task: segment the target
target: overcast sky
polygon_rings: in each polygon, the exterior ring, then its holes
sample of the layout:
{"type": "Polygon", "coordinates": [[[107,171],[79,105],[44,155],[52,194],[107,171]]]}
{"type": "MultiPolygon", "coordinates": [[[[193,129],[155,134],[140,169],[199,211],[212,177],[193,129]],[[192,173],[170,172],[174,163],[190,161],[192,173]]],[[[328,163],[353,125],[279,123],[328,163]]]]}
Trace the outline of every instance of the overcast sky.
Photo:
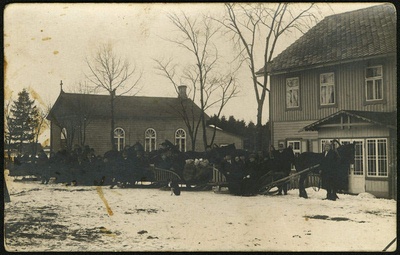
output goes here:
{"type": "MultiPolygon", "coordinates": [[[[190,16],[197,16],[204,13],[218,17],[224,13],[224,4],[135,4],[12,4],[7,6],[4,12],[4,38],[5,58],[7,63],[5,71],[5,96],[7,101],[11,91],[14,99],[23,88],[29,88],[40,96],[37,100],[47,104],[53,104],[60,92],[60,79],[64,84],[65,92],[73,91],[77,84],[85,80],[84,74],[87,70],[85,58],[92,55],[102,43],[111,43],[116,51],[143,70],[143,74],[140,84],[142,88],[137,95],[144,96],[163,96],[172,97],[177,96],[173,87],[164,77],[157,75],[154,59],[162,59],[184,57],[181,52],[177,51],[177,46],[162,38],[173,39],[176,31],[167,18],[168,13],[183,11],[190,16]]],[[[238,74],[240,90],[239,96],[230,102],[223,113],[226,117],[233,115],[238,119],[256,122],[256,103],[248,68],[244,65],[238,74]]],[[[324,3],[320,3],[320,9],[324,16],[367,7],[371,5],[367,3],[330,3],[330,7],[324,3]]],[[[295,33],[282,38],[276,51],[275,56],[296,40],[301,35],[295,33]]],[[[224,46],[225,52],[230,52],[232,45],[227,40],[224,46]]],[[[263,122],[268,120],[268,110],[265,106],[263,122]]],[[[206,113],[210,115],[215,113],[212,109],[206,113]]]]}

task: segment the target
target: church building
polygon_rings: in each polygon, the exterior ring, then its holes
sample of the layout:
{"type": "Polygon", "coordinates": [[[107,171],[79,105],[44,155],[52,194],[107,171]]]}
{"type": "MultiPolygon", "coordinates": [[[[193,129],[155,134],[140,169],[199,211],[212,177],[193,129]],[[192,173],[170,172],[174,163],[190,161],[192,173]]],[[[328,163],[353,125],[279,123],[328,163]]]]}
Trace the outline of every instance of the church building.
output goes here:
{"type": "MultiPolygon", "coordinates": [[[[111,138],[112,133],[115,146],[118,151],[137,142],[141,143],[148,152],[159,149],[160,144],[168,140],[177,145],[181,151],[192,151],[192,144],[188,127],[195,127],[202,111],[186,94],[186,86],[180,86],[178,97],[114,96],[114,129],[111,133],[111,95],[80,94],[63,92],[62,86],[58,97],[47,118],[51,123],[50,131],[51,151],[56,152],[62,149],[72,149],[76,146],[87,145],[94,149],[96,155],[101,155],[112,149],[111,138]]],[[[236,148],[243,149],[243,138],[217,128],[214,143],[219,146],[235,143],[236,148]]],[[[194,150],[199,151],[204,151],[201,123],[198,129],[194,150]]],[[[209,144],[215,128],[208,126],[206,129],[208,142],[209,144]]],[[[206,121],[209,116],[205,114],[206,121]]]]}

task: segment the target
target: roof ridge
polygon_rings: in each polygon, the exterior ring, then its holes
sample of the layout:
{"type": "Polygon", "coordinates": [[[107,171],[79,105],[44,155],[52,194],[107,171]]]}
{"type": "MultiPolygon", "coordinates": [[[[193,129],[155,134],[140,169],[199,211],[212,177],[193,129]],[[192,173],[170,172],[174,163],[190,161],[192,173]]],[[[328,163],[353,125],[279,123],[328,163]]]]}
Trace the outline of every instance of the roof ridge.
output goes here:
{"type": "MultiPolygon", "coordinates": [[[[124,97],[129,98],[133,97],[140,98],[161,98],[174,99],[178,99],[178,97],[174,97],[158,96],[146,96],[128,95],[116,95],[116,97],[124,97]]],[[[109,96],[109,94],[101,94],[83,93],[77,93],[63,92],[63,95],[69,95],[73,96],[74,95],[91,96],[109,96]]]]}
{"type": "MultiPolygon", "coordinates": [[[[279,54],[272,61],[272,73],[287,70],[301,70],[305,68],[328,63],[333,63],[347,61],[355,61],[360,58],[380,56],[396,52],[396,21],[394,17],[396,15],[394,6],[386,3],[343,13],[331,15],[324,18],[279,54]],[[374,31],[380,35],[374,37],[374,31]]],[[[264,67],[257,72],[257,74],[261,73],[264,67]]]]}
{"type": "MultiPolygon", "coordinates": [[[[324,19],[326,18],[342,16],[343,15],[349,15],[349,13],[360,12],[367,11],[368,9],[381,7],[388,6],[392,6],[394,5],[389,2],[388,2],[381,4],[377,4],[373,6],[366,7],[361,9],[357,9],[340,13],[334,14],[336,13],[326,16],[324,19]]],[[[374,2],[371,2],[371,4],[374,4],[374,2]]],[[[342,3],[345,4],[347,3],[342,3]]]]}

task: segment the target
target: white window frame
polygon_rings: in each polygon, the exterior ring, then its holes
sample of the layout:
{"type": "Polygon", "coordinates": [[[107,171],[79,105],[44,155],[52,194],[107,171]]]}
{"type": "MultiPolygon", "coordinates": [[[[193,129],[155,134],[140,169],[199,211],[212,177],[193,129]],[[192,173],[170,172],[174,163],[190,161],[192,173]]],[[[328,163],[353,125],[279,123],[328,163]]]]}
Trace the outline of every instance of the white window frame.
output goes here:
{"type": "Polygon", "coordinates": [[[286,107],[289,109],[295,108],[299,108],[300,106],[300,82],[299,77],[293,77],[291,78],[287,78],[286,81],[286,87],[285,85],[286,91],[286,107]],[[296,105],[295,103],[296,101],[296,105]]]}
{"type": "Polygon", "coordinates": [[[175,135],[175,145],[177,145],[180,152],[186,152],[186,131],[184,129],[180,128],[176,130],[175,135]]]}
{"type": "Polygon", "coordinates": [[[327,72],[329,73],[324,73],[320,74],[320,105],[323,106],[327,106],[334,105],[336,102],[335,87],[335,77],[334,72],[327,72]],[[330,102],[330,99],[332,96],[333,94],[333,100],[334,101],[330,102]],[[326,98],[330,97],[329,98],[329,99],[326,98]]]}
{"type": "Polygon", "coordinates": [[[385,138],[370,138],[366,139],[366,163],[365,165],[368,178],[369,177],[384,177],[382,178],[388,177],[388,146],[387,139],[385,138]],[[379,142],[384,142],[384,145],[385,155],[379,155],[379,142]],[[370,147],[369,148],[369,144],[372,140],[374,142],[374,146],[375,154],[373,154],[369,151],[370,147]],[[381,164],[379,163],[383,163],[383,165],[381,164]]]}
{"type": "Polygon", "coordinates": [[[156,139],[157,141],[157,135],[155,129],[151,128],[147,128],[145,132],[145,151],[150,152],[156,150],[157,146],[156,139]]]}
{"type": "Polygon", "coordinates": [[[118,127],[114,129],[114,142],[116,143],[117,147],[117,151],[122,151],[124,149],[125,145],[125,132],[123,128],[119,127],[118,127]]]}
{"type": "Polygon", "coordinates": [[[383,92],[384,94],[383,85],[383,67],[384,66],[381,65],[377,66],[366,67],[365,80],[365,97],[367,102],[384,100],[383,99],[383,92]],[[374,76],[368,76],[368,70],[371,69],[380,69],[380,74],[378,74],[374,76]],[[372,95],[370,95],[369,91],[369,83],[371,87],[372,85],[372,95]]]}
{"type": "Polygon", "coordinates": [[[340,139],[340,143],[344,145],[347,144],[352,143],[356,143],[355,147],[354,164],[353,163],[349,170],[349,174],[352,175],[363,176],[364,174],[365,160],[365,145],[364,147],[365,142],[364,139],[340,139]],[[361,154],[357,154],[357,146],[360,146],[361,143],[361,154]]]}
{"type": "MultiPolygon", "coordinates": [[[[292,146],[293,152],[295,156],[296,157],[302,153],[301,145],[301,141],[299,140],[288,140],[286,143],[286,147],[292,146]],[[295,144],[297,144],[298,142],[298,148],[296,148],[295,144]]],[[[295,166],[293,163],[291,166],[291,170],[296,170],[295,166]]]]}

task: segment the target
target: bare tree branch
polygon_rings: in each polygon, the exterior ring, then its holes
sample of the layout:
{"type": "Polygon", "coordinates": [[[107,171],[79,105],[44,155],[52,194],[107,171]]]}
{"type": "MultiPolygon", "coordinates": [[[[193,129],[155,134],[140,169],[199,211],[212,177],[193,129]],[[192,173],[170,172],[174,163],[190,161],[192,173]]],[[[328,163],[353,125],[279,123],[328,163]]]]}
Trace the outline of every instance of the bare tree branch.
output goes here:
{"type": "Polygon", "coordinates": [[[261,132],[263,108],[266,97],[266,92],[269,92],[268,85],[268,76],[267,67],[271,62],[274,55],[277,43],[284,33],[288,33],[293,30],[297,30],[303,33],[303,27],[307,27],[307,21],[311,22],[315,21],[316,16],[310,12],[315,5],[311,3],[305,7],[300,8],[291,3],[258,3],[242,4],[226,3],[226,16],[221,20],[215,20],[225,29],[227,34],[232,34],[231,39],[235,47],[238,51],[236,58],[246,63],[251,73],[257,106],[257,124],[259,135],[257,149],[261,149],[262,132],[261,132]],[[263,65],[264,70],[262,83],[258,81],[259,77],[256,74],[257,67],[255,65],[257,56],[256,51],[256,45],[257,41],[264,48],[263,65]]]}
{"type": "Polygon", "coordinates": [[[131,65],[127,59],[123,59],[115,54],[111,45],[112,44],[106,44],[100,46],[93,59],[86,59],[86,62],[89,69],[89,74],[85,74],[86,78],[92,83],[94,84],[95,88],[107,91],[110,95],[111,128],[110,133],[110,139],[112,148],[115,149],[114,138],[114,128],[115,118],[114,113],[115,109],[115,101],[117,97],[128,93],[138,86],[142,75],[141,71],[133,83],[128,84],[128,80],[135,74],[138,73],[135,65],[131,65]]]}
{"type": "MultiPolygon", "coordinates": [[[[169,14],[168,16],[171,22],[177,29],[180,36],[176,39],[167,39],[167,40],[186,50],[191,59],[191,64],[187,65],[181,72],[181,77],[190,88],[191,95],[190,97],[192,101],[199,100],[199,106],[201,111],[200,116],[195,117],[194,108],[189,110],[185,109],[179,111],[185,122],[189,130],[194,131],[191,137],[192,141],[192,149],[195,149],[195,138],[200,124],[202,128],[203,145],[205,149],[209,145],[206,132],[206,124],[205,111],[219,103],[224,107],[229,100],[235,93],[235,86],[226,86],[227,79],[225,79],[218,68],[218,64],[221,59],[217,48],[215,42],[222,26],[215,26],[213,20],[204,16],[201,18],[193,18],[182,12],[179,14],[169,14]],[[222,91],[218,96],[217,91],[222,91]],[[231,89],[234,92],[228,93],[231,89]]],[[[177,65],[172,63],[172,60],[165,61],[155,60],[160,75],[168,79],[178,93],[179,84],[176,77],[177,73],[177,65]]],[[[228,76],[235,76],[231,72],[228,76]]]]}

